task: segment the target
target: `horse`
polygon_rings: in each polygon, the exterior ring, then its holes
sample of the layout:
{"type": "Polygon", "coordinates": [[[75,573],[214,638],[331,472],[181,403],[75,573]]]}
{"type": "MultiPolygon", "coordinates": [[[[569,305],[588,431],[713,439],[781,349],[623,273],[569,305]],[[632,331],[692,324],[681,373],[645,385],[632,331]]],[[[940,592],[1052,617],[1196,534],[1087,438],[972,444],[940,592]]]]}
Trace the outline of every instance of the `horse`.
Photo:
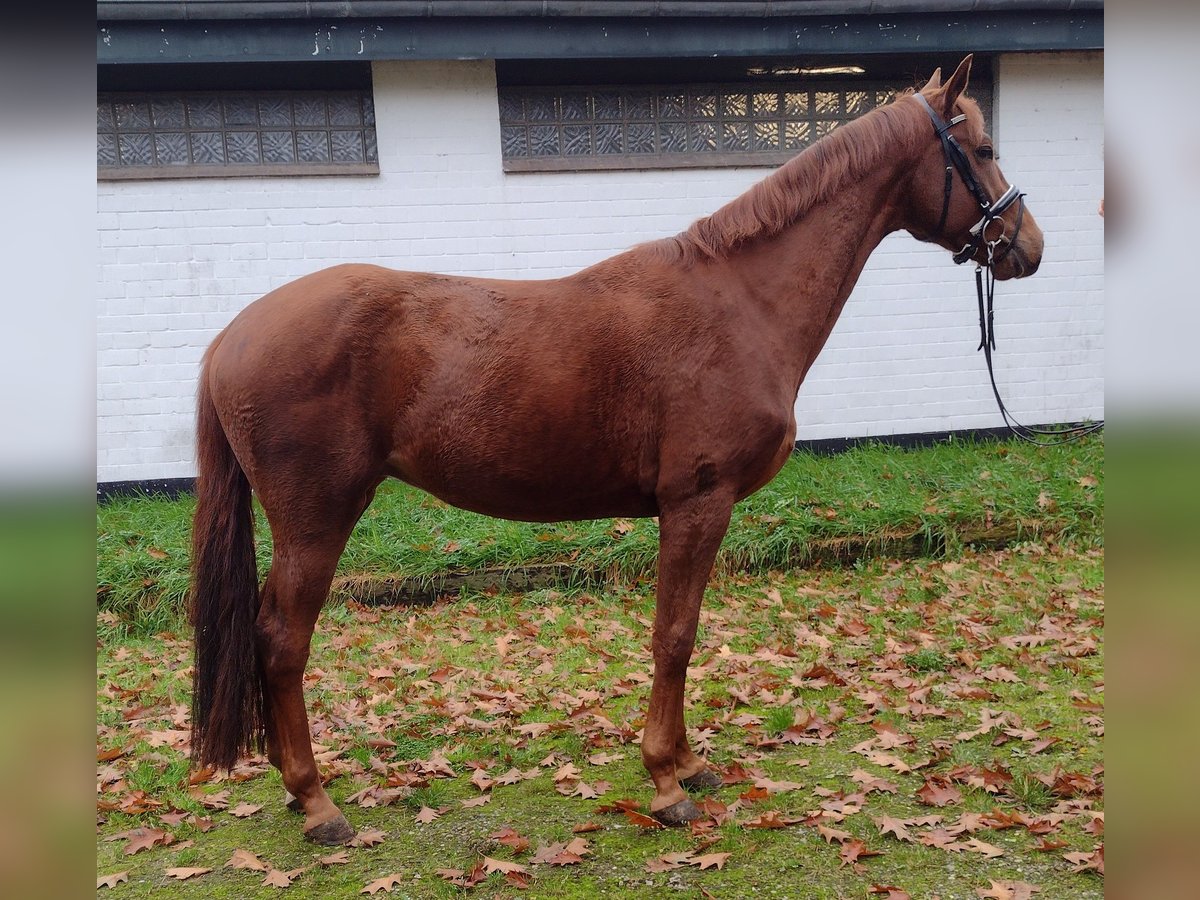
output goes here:
{"type": "Polygon", "coordinates": [[[190,610],[195,652],[191,746],[193,764],[223,769],[262,749],[282,776],[288,806],[304,813],[304,834],[321,845],[344,844],[356,833],[327,794],[314,759],[302,683],[314,629],[348,536],[385,478],[396,477],[458,507],[499,518],[541,522],[658,516],[660,534],[652,650],[654,670],[640,753],[655,790],[649,812],[664,825],[682,825],[702,815],[687,792],[721,780],[689,746],[684,726],[684,683],[705,588],[735,503],[770,482],[794,450],[796,395],[875,246],[898,229],[992,268],[995,278],[1027,277],[1039,267],[1044,237],[996,164],[979,108],[965,93],[972,62],[968,55],[943,85],[939,68],[926,84],[827,134],[738,197],[676,236],[644,243],[568,276],[546,280],[507,280],[400,271],[364,264],[343,264],[298,278],[251,303],[216,337],[204,355],[198,387],[196,496],[190,610]],[[260,588],[255,560],[252,493],[269,521],[274,560],[260,588]]]}

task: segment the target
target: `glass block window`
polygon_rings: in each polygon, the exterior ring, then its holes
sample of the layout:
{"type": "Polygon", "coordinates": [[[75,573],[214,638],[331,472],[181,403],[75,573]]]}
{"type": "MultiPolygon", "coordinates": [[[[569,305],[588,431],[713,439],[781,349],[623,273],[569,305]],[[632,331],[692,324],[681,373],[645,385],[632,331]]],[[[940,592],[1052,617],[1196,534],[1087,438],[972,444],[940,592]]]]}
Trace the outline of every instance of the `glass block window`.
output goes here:
{"type": "Polygon", "coordinates": [[[377,174],[378,162],[373,104],[370,91],[345,91],[220,91],[156,93],[100,93],[97,104],[97,166],[100,179],[259,175],[377,174]]]}
{"type": "MultiPolygon", "coordinates": [[[[510,172],[527,171],[779,165],[844,123],[894,99],[897,91],[912,84],[857,81],[842,82],[689,84],[685,85],[580,87],[501,86],[499,96],[503,167],[510,172]]],[[[973,92],[990,122],[991,87],[973,92]]]]}

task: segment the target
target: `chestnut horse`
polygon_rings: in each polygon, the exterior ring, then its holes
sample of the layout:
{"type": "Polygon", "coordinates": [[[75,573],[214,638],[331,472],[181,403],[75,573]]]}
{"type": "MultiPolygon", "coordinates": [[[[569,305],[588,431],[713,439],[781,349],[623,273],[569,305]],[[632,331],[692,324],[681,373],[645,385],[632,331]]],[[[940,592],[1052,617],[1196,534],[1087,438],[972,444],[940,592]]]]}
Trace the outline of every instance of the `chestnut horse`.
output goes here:
{"type": "MultiPolygon", "coordinates": [[[[796,392],[831,331],[869,255],[886,235],[900,229],[956,252],[970,243],[981,205],[957,174],[951,185],[937,116],[969,159],[981,191],[996,199],[1007,192],[977,105],[966,96],[970,56],[944,85],[940,77],[826,136],[736,199],[675,237],[644,244],[567,277],[538,281],[501,280],[396,271],[369,265],[342,265],[305,276],[248,305],[206,352],[198,393],[198,469],[193,566],[194,681],[192,750],[195,763],[223,768],[264,744],[311,839],[324,844],[343,843],[355,833],[325,792],[314,760],[302,684],[312,634],[348,536],[384,478],[397,477],[456,506],[497,517],[533,521],[659,516],[660,526],[653,680],[641,749],[655,792],[650,811],[665,824],[681,824],[700,816],[684,789],[720,783],[684,736],[684,681],[704,590],[735,503],[770,482],[794,449],[796,392]],[[270,522],[274,563],[259,590],[252,528],[252,490],[270,522]]],[[[1022,203],[993,220],[996,277],[1022,277],[1038,268],[1043,236],[1022,203]]],[[[987,247],[976,241],[976,262],[988,264],[987,247]]]]}

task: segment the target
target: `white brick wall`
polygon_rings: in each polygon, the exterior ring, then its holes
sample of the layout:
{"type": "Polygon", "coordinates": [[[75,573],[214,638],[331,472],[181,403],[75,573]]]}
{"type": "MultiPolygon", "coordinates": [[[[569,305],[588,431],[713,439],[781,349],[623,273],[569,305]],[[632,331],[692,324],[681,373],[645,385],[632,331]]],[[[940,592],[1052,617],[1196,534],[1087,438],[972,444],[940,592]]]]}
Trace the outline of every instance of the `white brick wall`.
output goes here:
{"type": "MultiPolygon", "coordinates": [[[[674,234],[763,177],[764,169],[517,174],[502,173],[494,69],[489,62],[376,63],[374,78],[381,176],[109,182],[99,184],[98,481],[192,476],[192,415],[197,364],[207,343],[247,302],[300,275],[343,261],[370,261],[399,268],[506,277],[551,277],[571,272],[643,240],[674,234]]],[[[1094,212],[1102,191],[1103,91],[1102,58],[1097,54],[1011,55],[1000,60],[997,135],[1002,167],[1022,189],[1048,240],[1042,269],[1031,279],[999,286],[999,378],[1014,411],[1032,424],[1102,415],[1103,223],[1094,212]]],[[[971,269],[954,267],[945,253],[896,234],[877,250],[796,403],[800,439],[890,434],[999,425],[981,359],[974,351],[977,331],[971,269]]]]}

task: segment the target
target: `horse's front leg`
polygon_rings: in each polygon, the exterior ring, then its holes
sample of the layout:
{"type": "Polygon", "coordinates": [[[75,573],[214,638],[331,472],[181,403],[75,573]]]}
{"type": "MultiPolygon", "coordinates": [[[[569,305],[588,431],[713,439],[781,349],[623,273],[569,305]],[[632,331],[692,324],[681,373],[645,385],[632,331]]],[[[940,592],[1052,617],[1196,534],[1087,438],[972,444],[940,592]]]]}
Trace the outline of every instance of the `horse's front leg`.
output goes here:
{"type": "Polygon", "coordinates": [[[679,780],[685,779],[689,786],[712,783],[704,763],[687,745],[684,727],[684,691],[687,666],[694,647],[700,605],[718,547],[728,527],[733,501],[732,493],[709,493],[669,503],[661,502],[657,600],[653,639],[654,677],[642,745],[643,760],[656,788],[650,810],[655,818],[667,825],[682,825],[701,816],[699,809],[685,794],[679,780]]]}

